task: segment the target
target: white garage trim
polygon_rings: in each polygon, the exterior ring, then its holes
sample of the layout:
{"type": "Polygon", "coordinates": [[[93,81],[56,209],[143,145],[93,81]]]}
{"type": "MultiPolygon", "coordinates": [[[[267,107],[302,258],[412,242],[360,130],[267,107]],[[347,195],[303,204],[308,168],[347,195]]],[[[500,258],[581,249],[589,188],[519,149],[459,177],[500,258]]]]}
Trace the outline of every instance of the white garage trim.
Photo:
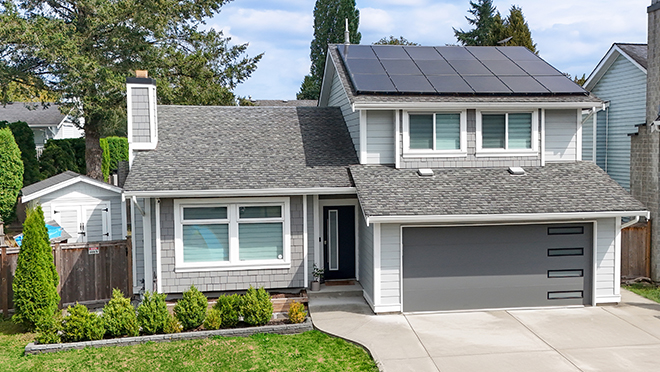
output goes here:
{"type": "Polygon", "coordinates": [[[399,216],[366,216],[367,226],[371,223],[451,223],[455,224],[470,223],[485,223],[489,225],[519,223],[529,224],[563,222],[570,220],[579,220],[583,222],[600,218],[633,217],[638,216],[650,218],[650,212],[646,211],[610,211],[606,212],[584,212],[562,213],[539,213],[517,214],[481,214],[459,215],[421,215],[399,216]]]}

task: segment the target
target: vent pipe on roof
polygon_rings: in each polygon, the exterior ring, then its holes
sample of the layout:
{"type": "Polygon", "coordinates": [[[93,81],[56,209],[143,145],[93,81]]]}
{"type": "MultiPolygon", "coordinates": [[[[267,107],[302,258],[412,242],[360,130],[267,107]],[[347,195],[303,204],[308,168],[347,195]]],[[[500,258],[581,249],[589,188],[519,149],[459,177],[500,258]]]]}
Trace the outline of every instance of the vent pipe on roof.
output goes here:
{"type": "Polygon", "coordinates": [[[508,172],[512,175],[524,175],[525,173],[524,169],[521,167],[515,167],[513,166],[508,168],[508,172]]]}
{"type": "Polygon", "coordinates": [[[350,45],[350,38],[349,27],[349,23],[348,18],[345,18],[345,34],[344,32],[345,40],[345,45],[350,45]]]}
{"type": "Polygon", "coordinates": [[[430,177],[434,175],[434,173],[432,169],[427,169],[420,168],[417,172],[419,176],[426,177],[430,177]]]}

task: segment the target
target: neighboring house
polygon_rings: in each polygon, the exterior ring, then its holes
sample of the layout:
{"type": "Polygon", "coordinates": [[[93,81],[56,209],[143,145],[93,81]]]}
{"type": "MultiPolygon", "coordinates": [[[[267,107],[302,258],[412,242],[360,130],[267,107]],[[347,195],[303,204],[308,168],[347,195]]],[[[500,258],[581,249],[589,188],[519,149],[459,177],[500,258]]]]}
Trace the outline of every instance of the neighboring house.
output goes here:
{"type": "Polygon", "coordinates": [[[114,186],[71,171],[65,172],[28,186],[22,189],[22,202],[26,203],[37,200],[42,207],[46,221],[54,220],[60,226],[72,237],[67,242],[89,242],[125,239],[127,235],[125,229],[126,221],[125,202],[122,198],[122,189],[114,186]]]}
{"type": "Polygon", "coordinates": [[[624,188],[630,191],[630,141],[629,134],[637,132],[636,126],[646,122],[647,44],[614,43],[584,84],[584,88],[606,102],[604,110],[598,111],[596,120],[588,120],[584,123],[582,147],[584,160],[593,160],[624,188]],[[592,134],[594,123],[597,127],[595,138],[592,134]]]}
{"type": "Polygon", "coordinates": [[[18,121],[22,121],[27,123],[34,133],[35,145],[39,153],[43,148],[48,139],[81,138],[85,133],[76,127],[72,118],[68,115],[61,113],[58,105],[51,103],[45,108],[39,103],[26,103],[16,102],[0,108],[0,121],[14,122],[18,121]]]}
{"type": "Polygon", "coordinates": [[[357,279],[375,313],[599,304],[619,301],[621,217],[648,216],[647,210],[595,164],[582,161],[582,110],[602,106],[602,101],[586,92],[536,55],[521,47],[437,47],[330,45],[318,107],[228,107],[156,106],[155,80],[127,78],[128,128],[131,167],[123,191],[132,204],[135,291],[142,289],[177,295],[193,284],[204,292],[243,291],[251,285],[274,289],[307,288],[314,263],[325,270],[325,280],[357,279]]]}

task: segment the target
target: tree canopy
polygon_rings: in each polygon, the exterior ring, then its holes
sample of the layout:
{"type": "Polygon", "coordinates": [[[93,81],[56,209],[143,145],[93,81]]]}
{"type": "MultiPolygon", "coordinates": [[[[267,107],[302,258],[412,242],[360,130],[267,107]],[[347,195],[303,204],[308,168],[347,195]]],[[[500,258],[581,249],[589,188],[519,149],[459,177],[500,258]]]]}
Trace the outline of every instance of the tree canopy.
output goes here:
{"type": "Polygon", "coordinates": [[[24,170],[21,158],[21,153],[12,133],[9,128],[0,128],[0,219],[7,223],[12,222],[15,217],[15,208],[19,192],[23,185],[23,174],[24,170]]]}
{"type": "Polygon", "coordinates": [[[388,37],[384,37],[372,44],[377,45],[400,45],[419,46],[420,44],[413,42],[412,42],[401,36],[399,38],[395,38],[392,34],[388,37]]]}
{"type": "Polygon", "coordinates": [[[359,21],[359,10],[357,9],[355,0],[317,0],[314,9],[314,38],[311,43],[310,50],[311,64],[310,75],[306,76],[301,85],[301,90],[297,95],[297,99],[318,99],[320,91],[326,59],[328,44],[344,43],[345,19],[348,19],[349,25],[349,39],[352,44],[359,44],[361,40],[361,35],[358,31],[359,21]]]}
{"type": "Polygon", "coordinates": [[[0,8],[0,87],[12,82],[17,83],[22,95],[34,95],[45,90],[55,94],[62,109],[85,120],[78,123],[85,130],[87,174],[98,179],[102,178],[99,138],[108,131],[116,134],[118,126],[125,127],[125,79],[138,69],[149,70],[151,76],[157,79],[159,102],[165,104],[234,105],[236,100],[231,91],[254,72],[261,55],[252,58],[245,56],[247,44],[232,46],[220,31],[200,29],[205,19],[217,13],[230,0],[145,0],[137,2],[130,0],[48,0],[15,0],[1,2],[0,8]]]}

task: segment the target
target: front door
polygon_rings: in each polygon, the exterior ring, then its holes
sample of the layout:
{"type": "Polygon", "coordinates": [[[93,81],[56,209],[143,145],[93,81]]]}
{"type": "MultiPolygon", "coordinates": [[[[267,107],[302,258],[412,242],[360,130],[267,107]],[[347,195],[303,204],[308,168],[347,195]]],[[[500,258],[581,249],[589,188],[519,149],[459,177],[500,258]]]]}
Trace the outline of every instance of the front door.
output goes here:
{"type": "Polygon", "coordinates": [[[324,277],[327,280],[340,279],[355,279],[355,206],[327,206],[323,208],[324,234],[324,277]]]}

